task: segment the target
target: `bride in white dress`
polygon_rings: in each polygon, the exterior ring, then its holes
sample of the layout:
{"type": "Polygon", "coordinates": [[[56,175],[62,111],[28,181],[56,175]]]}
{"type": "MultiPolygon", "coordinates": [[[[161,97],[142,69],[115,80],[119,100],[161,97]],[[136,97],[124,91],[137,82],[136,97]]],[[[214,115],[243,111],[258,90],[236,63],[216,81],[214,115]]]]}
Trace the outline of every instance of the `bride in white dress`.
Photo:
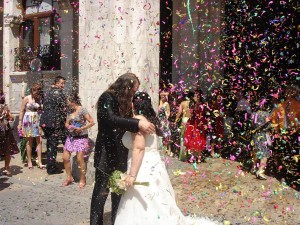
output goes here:
{"type": "Polygon", "coordinates": [[[120,202],[115,222],[115,225],[159,225],[163,224],[172,225],[199,225],[220,224],[207,218],[197,217],[198,218],[185,217],[177,206],[173,189],[164,163],[161,158],[158,148],[158,138],[157,134],[160,134],[159,125],[159,121],[157,118],[152,106],[150,96],[144,92],[137,92],[133,98],[133,107],[135,112],[136,118],[143,120],[148,120],[156,125],[156,134],[143,134],[141,133],[133,134],[126,132],[122,139],[124,146],[129,149],[128,162],[128,174],[126,181],[128,187],[127,191],[123,195],[120,202]],[[133,185],[134,180],[141,182],[150,182],[149,186],[133,185]]]}

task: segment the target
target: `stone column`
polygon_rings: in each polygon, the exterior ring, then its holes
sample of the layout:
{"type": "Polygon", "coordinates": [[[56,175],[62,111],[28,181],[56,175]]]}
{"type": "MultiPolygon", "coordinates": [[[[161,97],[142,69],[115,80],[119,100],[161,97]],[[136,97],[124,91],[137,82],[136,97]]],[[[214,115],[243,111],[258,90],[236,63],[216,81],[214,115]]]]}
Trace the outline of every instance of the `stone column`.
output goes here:
{"type": "MultiPolygon", "coordinates": [[[[79,6],[79,93],[82,99],[83,106],[86,107],[96,122],[96,104],[99,97],[117,77],[129,71],[136,74],[139,78],[141,83],[140,89],[149,92],[153,100],[155,110],[158,105],[159,62],[159,1],[151,0],[143,0],[139,1],[131,0],[108,0],[90,1],[80,0],[79,6]]],[[[87,173],[87,182],[91,184],[94,180],[93,154],[89,158],[87,173]]],[[[89,132],[90,137],[95,140],[97,133],[97,123],[89,132]]]]}
{"type": "Polygon", "coordinates": [[[3,88],[6,95],[6,102],[10,107],[12,111],[16,110],[19,104],[18,98],[21,92],[21,88],[15,90],[12,86],[14,80],[11,79],[10,74],[14,69],[14,47],[18,47],[19,35],[18,37],[19,32],[19,28],[17,25],[11,26],[10,23],[12,20],[13,16],[17,16],[21,14],[21,10],[16,7],[17,1],[14,0],[10,1],[4,1],[4,10],[3,15],[4,13],[3,24],[3,88]]]}
{"type": "MultiPolygon", "coordinates": [[[[109,0],[102,0],[95,2],[81,0],[79,4],[79,60],[79,92],[84,106],[87,107],[94,119],[96,119],[96,103],[101,93],[106,90],[111,83],[115,81],[117,77],[129,71],[136,74],[141,79],[141,85],[140,89],[148,91],[152,96],[156,109],[158,100],[159,60],[159,1],[141,1],[129,0],[125,1],[109,0]]],[[[91,137],[94,139],[97,133],[97,125],[91,129],[91,137]]]]}

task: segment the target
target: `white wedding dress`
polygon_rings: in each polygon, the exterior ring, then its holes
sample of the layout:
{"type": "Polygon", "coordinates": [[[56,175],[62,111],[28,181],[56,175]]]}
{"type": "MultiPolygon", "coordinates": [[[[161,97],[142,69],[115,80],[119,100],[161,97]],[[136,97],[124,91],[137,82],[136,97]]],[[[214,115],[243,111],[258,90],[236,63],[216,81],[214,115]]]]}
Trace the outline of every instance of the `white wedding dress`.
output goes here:
{"type": "MultiPolygon", "coordinates": [[[[158,148],[158,137],[154,134],[152,135],[147,135],[145,142],[145,154],[139,171],[137,175],[136,181],[141,182],[149,182],[150,186],[135,185],[129,188],[122,197],[119,206],[115,223],[115,225],[159,225],[163,224],[172,225],[202,225],[219,224],[218,222],[212,221],[207,218],[195,217],[197,218],[185,217],[177,206],[173,189],[164,163],[161,158],[158,148]]],[[[128,171],[131,165],[132,147],[132,142],[131,133],[127,132],[124,135],[122,140],[125,147],[129,148],[128,163],[128,171]]]]}

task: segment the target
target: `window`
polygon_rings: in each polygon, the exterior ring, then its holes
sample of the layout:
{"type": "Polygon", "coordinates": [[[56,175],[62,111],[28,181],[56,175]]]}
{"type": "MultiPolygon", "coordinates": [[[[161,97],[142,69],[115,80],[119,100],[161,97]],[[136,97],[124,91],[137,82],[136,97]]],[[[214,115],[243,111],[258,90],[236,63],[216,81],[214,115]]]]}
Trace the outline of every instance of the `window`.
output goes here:
{"type": "Polygon", "coordinates": [[[60,22],[61,20],[55,9],[58,7],[57,1],[51,0],[35,1],[27,0],[23,2],[23,21],[20,27],[20,36],[19,48],[15,48],[15,71],[57,70],[60,70],[60,22]],[[41,68],[33,68],[31,63],[34,59],[39,59],[41,62],[41,68]]]}

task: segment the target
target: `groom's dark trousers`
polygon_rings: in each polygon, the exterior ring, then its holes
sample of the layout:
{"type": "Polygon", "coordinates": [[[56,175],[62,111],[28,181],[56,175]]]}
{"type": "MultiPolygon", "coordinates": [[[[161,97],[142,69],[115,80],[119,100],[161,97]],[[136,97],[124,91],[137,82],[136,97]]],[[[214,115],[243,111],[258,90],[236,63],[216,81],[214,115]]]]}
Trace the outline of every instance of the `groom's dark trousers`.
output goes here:
{"type": "MultiPolygon", "coordinates": [[[[103,218],[104,210],[102,210],[107,198],[109,193],[108,182],[108,175],[107,175],[100,170],[96,168],[95,177],[95,183],[91,204],[91,210],[90,214],[91,214],[90,220],[91,218],[90,224],[93,225],[103,225],[103,218]]],[[[111,219],[113,225],[114,223],[118,207],[121,197],[121,195],[118,195],[114,193],[111,193],[112,208],[111,215],[111,219]]]]}

